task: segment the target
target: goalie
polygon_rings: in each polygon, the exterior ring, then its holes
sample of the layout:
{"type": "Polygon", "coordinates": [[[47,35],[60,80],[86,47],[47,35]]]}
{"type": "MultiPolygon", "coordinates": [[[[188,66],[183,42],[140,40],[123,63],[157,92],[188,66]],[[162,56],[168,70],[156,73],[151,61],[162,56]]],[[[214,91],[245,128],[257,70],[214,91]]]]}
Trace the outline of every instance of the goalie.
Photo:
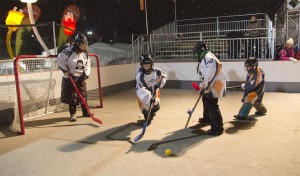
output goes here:
{"type": "Polygon", "coordinates": [[[72,122],[76,121],[76,106],[80,102],[82,110],[82,117],[90,117],[86,109],[83,104],[79,99],[79,97],[76,92],[68,76],[71,75],[75,82],[83,98],[87,103],[87,93],[86,80],[90,74],[91,66],[90,61],[88,57],[88,50],[87,48],[88,44],[88,40],[84,34],[78,34],[75,38],[75,43],[71,46],[63,50],[58,56],[56,60],[59,67],[64,74],[62,81],[61,102],[69,104],[70,120],[68,121],[72,122]]]}
{"type": "Polygon", "coordinates": [[[265,75],[264,71],[258,66],[258,62],[256,58],[252,57],[250,57],[245,61],[244,65],[247,72],[247,74],[246,81],[241,85],[241,89],[245,90],[244,91],[244,94],[242,100],[243,104],[239,111],[238,115],[234,115],[235,118],[241,120],[246,119],[250,112],[253,106],[257,111],[254,113],[257,115],[264,115],[267,111],[266,107],[262,104],[263,94],[264,96],[265,78],[264,80],[265,75]]]}
{"type": "Polygon", "coordinates": [[[151,122],[156,113],[160,108],[160,89],[165,85],[166,81],[166,73],[161,70],[160,68],[154,67],[153,60],[151,56],[150,55],[142,54],[140,57],[140,65],[141,67],[138,72],[136,78],[136,91],[138,99],[138,101],[140,109],[144,116],[144,119],[147,120],[148,114],[149,113],[150,113],[150,115],[148,121],[148,125],[152,123],[151,122]],[[150,103],[153,103],[153,107],[151,108],[149,112],[150,105],[150,103]]]}

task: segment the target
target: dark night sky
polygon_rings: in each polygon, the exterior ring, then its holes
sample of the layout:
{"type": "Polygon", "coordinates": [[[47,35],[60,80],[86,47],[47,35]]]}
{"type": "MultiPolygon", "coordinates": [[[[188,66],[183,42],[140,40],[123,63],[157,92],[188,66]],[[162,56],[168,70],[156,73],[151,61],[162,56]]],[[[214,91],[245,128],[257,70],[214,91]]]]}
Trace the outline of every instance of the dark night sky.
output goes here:
{"type": "MultiPolygon", "coordinates": [[[[145,12],[139,10],[139,0],[39,0],[35,4],[40,7],[42,13],[37,23],[55,21],[56,23],[60,23],[61,16],[64,8],[71,4],[73,4],[79,7],[81,12],[79,21],[77,23],[77,29],[85,33],[88,29],[98,33],[103,36],[108,36],[113,34],[113,30],[116,30],[119,36],[130,36],[132,33],[137,34],[146,33],[145,20],[145,12]]],[[[272,18],[284,0],[177,0],[177,19],[197,18],[219,16],[255,13],[268,13],[272,18]]],[[[174,19],[174,0],[147,0],[149,31],[175,20],[174,19]]],[[[22,8],[26,6],[26,4],[20,2],[20,0],[0,0],[0,24],[5,24],[5,21],[8,11],[15,6],[22,8]]]]}

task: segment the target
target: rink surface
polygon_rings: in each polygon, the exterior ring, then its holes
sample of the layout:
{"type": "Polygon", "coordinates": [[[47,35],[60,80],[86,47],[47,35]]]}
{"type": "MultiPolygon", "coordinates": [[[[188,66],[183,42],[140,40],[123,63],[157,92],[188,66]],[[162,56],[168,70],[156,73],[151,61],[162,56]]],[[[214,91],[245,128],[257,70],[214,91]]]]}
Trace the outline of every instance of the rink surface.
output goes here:
{"type": "MultiPolygon", "coordinates": [[[[207,176],[234,175],[245,176],[249,175],[270,176],[280,176],[284,175],[295,176],[300,174],[300,125],[299,107],[300,93],[278,93],[266,92],[263,102],[268,110],[267,115],[259,117],[251,114],[252,120],[246,121],[234,120],[233,115],[237,113],[241,105],[242,91],[231,91],[219,102],[224,122],[225,131],[223,135],[215,137],[204,135],[200,130],[208,130],[209,126],[197,126],[198,118],[202,116],[202,103],[200,102],[193,115],[189,125],[192,128],[184,129],[188,115],[186,110],[193,107],[198,97],[198,93],[192,90],[185,90],[163,89],[162,94],[161,109],[157,114],[151,125],[147,129],[144,137],[137,144],[132,141],[141,131],[143,117],[139,110],[134,90],[129,90],[104,97],[104,109],[92,109],[96,116],[100,117],[104,123],[101,127],[89,118],[79,118],[75,123],[68,122],[69,113],[66,111],[52,114],[25,122],[26,136],[16,136],[2,131],[0,142],[0,175],[6,176],[11,175],[79,175],[83,176],[90,175],[124,176],[141,175],[203,175],[207,176]],[[167,157],[164,153],[165,149],[171,149],[172,155],[167,157]]],[[[254,115],[254,108],[250,113],[254,115]]]]}

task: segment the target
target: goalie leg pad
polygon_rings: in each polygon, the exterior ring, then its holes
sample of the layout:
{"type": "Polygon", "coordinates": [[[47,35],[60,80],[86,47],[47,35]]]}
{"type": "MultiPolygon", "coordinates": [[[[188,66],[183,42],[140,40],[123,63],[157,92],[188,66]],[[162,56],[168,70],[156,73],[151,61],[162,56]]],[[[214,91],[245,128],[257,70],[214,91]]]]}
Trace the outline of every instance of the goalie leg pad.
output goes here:
{"type": "Polygon", "coordinates": [[[242,117],[246,118],[249,114],[251,110],[253,105],[250,103],[243,103],[243,104],[240,110],[238,115],[241,117],[242,117]]]}

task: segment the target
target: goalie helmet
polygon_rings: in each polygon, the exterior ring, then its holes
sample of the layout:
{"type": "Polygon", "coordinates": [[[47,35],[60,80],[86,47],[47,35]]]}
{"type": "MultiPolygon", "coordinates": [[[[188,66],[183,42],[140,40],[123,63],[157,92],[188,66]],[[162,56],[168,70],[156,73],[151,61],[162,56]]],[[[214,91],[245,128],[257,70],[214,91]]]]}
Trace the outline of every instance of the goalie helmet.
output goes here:
{"type": "Polygon", "coordinates": [[[75,38],[75,42],[76,50],[82,52],[80,51],[85,51],[87,50],[88,40],[84,34],[77,34],[75,38]],[[86,45],[81,45],[81,44],[85,44],[86,45]]]}
{"type": "Polygon", "coordinates": [[[205,42],[201,41],[197,43],[194,47],[192,51],[193,52],[194,58],[198,60],[198,62],[202,62],[201,61],[203,57],[200,57],[202,52],[208,50],[209,50],[209,48],[207,44],[205,42]]]}
{"type": "Polygon", "coordinates": [[[75,38],[75,43],[79,44],[83,43],[88,44],[88,42],[87,37],[83,34],[77,34],[75,38]]]}
{"type": "Polygon", "coordinates": [[[150,72],[154,70],[153,67],[153,60],[150,54],[142,54],[139,59],[140,61],[140,65],[144,73],[152,73],[150,72]],[[150,64],[150,67],[149,68],[145,68],[144,64],[145,66],[146,64],[150,64]]]}
{"type": "Polygon", "coordinates": [[[258,64],[258,62],[256,58],[254,57],[249,57],[245,62],[244,64],[245,68],[246,71],[251,74],[252,73],[256,70],[257,70],[258,64]]]}

